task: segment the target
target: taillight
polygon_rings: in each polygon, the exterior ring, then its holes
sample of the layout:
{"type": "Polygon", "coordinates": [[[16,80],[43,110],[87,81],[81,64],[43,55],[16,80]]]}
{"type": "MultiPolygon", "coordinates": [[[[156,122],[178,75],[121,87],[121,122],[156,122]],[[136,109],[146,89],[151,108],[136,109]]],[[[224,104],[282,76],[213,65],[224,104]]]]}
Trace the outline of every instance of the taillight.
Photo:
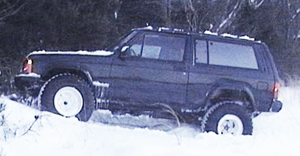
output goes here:
{"type": "Polygon", "coordinates": [[[26,73],[32,73],[33,71],[33,60],[31,59],[26,59],[24,62],[23,68],[23,72],[26,73]]]}
{"type": "Polygon", "coordinates": [[[280,84],[281,83],[277,82],[276,83],[275,82],[272,90],[273,94],[273,98],[276,99],[278,99],[279,87],[280,89],[280,84]]]}

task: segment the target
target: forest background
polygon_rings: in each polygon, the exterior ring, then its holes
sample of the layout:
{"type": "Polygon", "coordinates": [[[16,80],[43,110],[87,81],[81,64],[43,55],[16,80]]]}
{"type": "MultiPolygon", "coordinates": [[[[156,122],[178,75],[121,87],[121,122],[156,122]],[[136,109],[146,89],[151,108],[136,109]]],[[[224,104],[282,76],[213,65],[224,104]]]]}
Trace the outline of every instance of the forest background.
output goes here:
{"type": "Polygon", "coordinates": [[[221,34],[226,33],[241,36],[246,35],[266,43],[271,50],[281,77],[283,80],[300,76],[300,28],[300,0],[0,0],[0,84],[12,89],[14,76],[19,70],[25,56],[32,51],[43,50],[70,50],[74,51],[81,50],[86,50],[90,51],[103,49],[112,43],[125,33],[133,28],[150,26],[155,27],[167,27],[184,29],[188,31],[199,32],[203,32],[207,30],[221,34]]]}

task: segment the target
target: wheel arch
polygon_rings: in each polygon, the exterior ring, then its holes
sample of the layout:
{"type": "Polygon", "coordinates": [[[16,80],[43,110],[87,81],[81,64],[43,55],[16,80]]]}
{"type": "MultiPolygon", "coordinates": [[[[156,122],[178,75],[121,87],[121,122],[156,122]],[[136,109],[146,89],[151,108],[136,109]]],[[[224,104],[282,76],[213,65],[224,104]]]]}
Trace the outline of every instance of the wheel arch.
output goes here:
{"type": "Polygon", "coordinates": [[[92,77],[90,73],[91,72],[85,71],[84,71],[72,68],[54,68],[50,70],[46,72],[47,73],[42,76],[42,79],[46,81],[52,78],[53,76],[65,73],[69,73],[75,75],[76,75],[82,78],[87,82],[88,82],[89,85],[92,85],[93,79],[92,81],[92,77]]]}
{"type": "Polygon", "coordinates": [[[220,85],[221,84],[216,85],[213,87],[211,89],[207,94],[206,103],[206,108],[208,108],[215,104],[219,102],[228,100],[233,101],[241,101],[245,107],[251,110],[251,111],[255,111],[256,107],[255,106],[255,99],[253,94],[250,88],[250,86],[243,83],[239,83],[233,82],[235,83],[228,83],[220,85]]]}

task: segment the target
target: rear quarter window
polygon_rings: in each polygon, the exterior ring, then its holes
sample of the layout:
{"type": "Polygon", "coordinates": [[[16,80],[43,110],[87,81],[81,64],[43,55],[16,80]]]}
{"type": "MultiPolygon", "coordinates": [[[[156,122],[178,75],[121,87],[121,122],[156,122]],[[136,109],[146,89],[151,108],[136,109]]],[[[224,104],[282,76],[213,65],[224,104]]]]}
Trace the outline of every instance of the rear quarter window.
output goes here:
{"type": "Polygon", "coordinates": [[[207,63],[213,65],[225,66],[243,68],[254,69],[258,69],[258,66],[254,50],[252,46],[248,45],[243,45],[230,43],[211,41],[205,42],[207,41],[200,40],[196,42],[196,63],[207,63]]]}

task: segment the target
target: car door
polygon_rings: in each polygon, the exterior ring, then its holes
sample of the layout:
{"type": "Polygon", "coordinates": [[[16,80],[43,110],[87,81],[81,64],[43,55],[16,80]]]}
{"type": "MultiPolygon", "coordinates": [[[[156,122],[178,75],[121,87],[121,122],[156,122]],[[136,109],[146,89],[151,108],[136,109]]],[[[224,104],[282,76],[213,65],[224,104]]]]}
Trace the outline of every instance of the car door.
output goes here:
{"type": "Polygon", "coordinates": [[[136,105],[140,106],[158,103],[172,104],[174,107],[178,104],[182,104],[186,102],[188,75],[186,71],[187,66],[185,62],[185,53],[187,36],[179,35],[150,32],[143,32],[120,48],[120,55],[113,62],[110,76],[112,80],[111,88],[113,92],[112,101],[123,103],[121,105],[136,105]]]}

